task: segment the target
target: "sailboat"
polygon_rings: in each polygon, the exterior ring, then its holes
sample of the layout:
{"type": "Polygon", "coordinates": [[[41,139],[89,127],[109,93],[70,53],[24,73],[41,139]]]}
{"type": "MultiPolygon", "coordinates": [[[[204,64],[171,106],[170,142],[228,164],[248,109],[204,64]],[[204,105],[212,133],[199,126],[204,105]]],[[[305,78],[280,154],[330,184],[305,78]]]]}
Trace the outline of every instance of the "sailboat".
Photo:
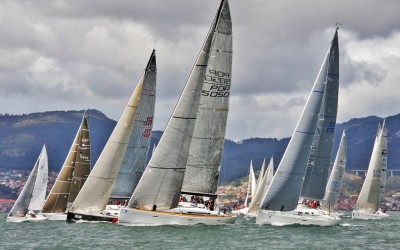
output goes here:
{"type": "Polygon", "coordinates": [[[329,226],[339,224],[339,217],[322,213],[322,210],[312,209],[301,207],[297,207],[300,196],[307,197],[317,197],[321,195],[317,188],[322,182],[324,191],[326,185],[327,177],[323,180],[316,180],[322,177],[329,167],[329,163],[332,145],[329,137],[333,137],[335,125],[337,108],[337,101],[339,78],[339,61],[338,30],[337,28],[330,47],[322,65],[307,102],[289,143],[276,172],[263,200],[262,206],[257,216],[256,223],[259,224],[286,225],[295,224],[329,226]],[[328,164],[322,159],[329,156],[328,164]]]}
{"type": "MultiPolygon", "coordinates": [[[[249,208],[250,200],[252,202],[256,192],[257,185],[258,183],[256,182],[254,170],[252,162],[252,159],[250,162],[248,179],[246,197],[242,208],[238,210],[236,210],[237,213],[242,214],[247,214],[249,208]],[[251,196],[251,200],[250,198],[251,196]]],[[[260,174],[261,176],[261,172],[260,170],[260,174]]]]}
{"type": "MultiPolygon", "coordinates": [[[[272,181],[273,176],[274,172],[273,157],[271,157],[270,161],[267,168],[265,172],[262,176],[262,178],[257,184],[257,190],[254,196],[246,214],[247,215],[251,217],[256,217],[260,208],[260,206],[262,203],[262,199],[264,198],[268,188],[272,181]]],[[[265,159],[263,165],[264,166],[265,164],[265,159]]]]}
{"type": "Polygon", "coordinates": [[[81,123],[70,149],[64,163],[56,180],[44,204],[41,214],[51,220],[66,220],[67,216],[66,210],[74,201],[80,190],[84,184],[90,172],[90,142],[88,122],[87,123],[86,113],[84,113],[81,123]]]}
{"type": "Polygon", "coordinates": [[[382,126],[379,125],[367,173],[366,177],[357,201],[356,206],[352,214],[352,219],[362,219],[366,220],[371,219],[382,219],[390,216],[380,208],[384,195],[385,187],[386,183],[388,150],[387,145],[387,131],[384,119],[382,126]]]}
{"type": "Polygon", "coordinates": [[[119,198],[128,196],[129,191],[131,195],[136,179],[140,178],[141,173],[146,163],[147,155],[150,143],[153,119],[155,99],[156,77],[156,63],[155,50],[153,50],[147,65],[123,112],[87,180],[72,205],[68,212],[67,221],[99,221],[116,222],[118,214],[113,214],[105,210],[112,193],[119,198]],[[122,182],[115,185],[117,180],[122,182]]]}
{"type": "Polygon", "coordinates": [[[224,139],[229,100],[231,77],[232,47],[232,34],[231,17],[227,0],[222,0],[220,7],[214,20],[184,89],[154,153],[130,200],[127,208],[121,208],[118,223],[122,225],[154,225],[177,224],[181,225],[233,223],[236,218],[213,210],[196,207],[179,206],[179,201],[181,194],[196,196],[207,196],[215,201],[215,194],[224,139]]]}
{"type": "Polygon", "coordinates": [[[45,220],[48,219],[37,214],[42,208],[45,198],[48,180],[48,162],[47,153],[45,145],[44,145],[38,158],[19,196],[10,211],[7,218],[7,222],[12,222],[35,221],[45,220]]]}
{"type": "Polygon", "coordinates": [[[346,165],[347,153],[347,147],[345,131],[343,131],[337,154],[332,168],[326,188],[324,197],[321,203],[321,209],[322,209],[330,213],[333,210],[339,196],[342,182],[346,165]]]}

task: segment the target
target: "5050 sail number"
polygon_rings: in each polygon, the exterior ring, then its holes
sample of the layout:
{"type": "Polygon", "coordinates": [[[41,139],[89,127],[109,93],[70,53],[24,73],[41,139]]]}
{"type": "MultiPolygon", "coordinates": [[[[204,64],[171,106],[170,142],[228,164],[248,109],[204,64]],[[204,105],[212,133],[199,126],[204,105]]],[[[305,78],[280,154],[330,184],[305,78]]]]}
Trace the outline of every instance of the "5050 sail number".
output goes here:
{"type": "Polygon", "coordinates": [[[230,86],[231,82],[230,77],[230,73],[228,73],[220,71],[213,70],[209,70],[209,74],[208,74],[204,77],[206,82],[211,84],[208,90],[202,90],[202,96],[219,97],[229,97],[230,91],[230,86]]]}

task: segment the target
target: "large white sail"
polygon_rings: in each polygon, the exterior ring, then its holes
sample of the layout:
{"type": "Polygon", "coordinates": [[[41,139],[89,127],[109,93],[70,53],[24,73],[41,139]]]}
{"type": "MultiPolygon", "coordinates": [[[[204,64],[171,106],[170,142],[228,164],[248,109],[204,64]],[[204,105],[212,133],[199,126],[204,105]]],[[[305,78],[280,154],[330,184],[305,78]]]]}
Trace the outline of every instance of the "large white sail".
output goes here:
{"type": "Polygon", "coordinates": [[[45,149],[45,146],[43,146],[42,150],[25,184],[16,201],[10,211],[8,215],[10,217],[23,217],[27,214],[29,205],[32,197],[32,195],[37,177],[38,170],[42,153],[45,149]]]}
{"type": "Polygon", "coordinates": [[[244,204],[247,207],[249,203],[250,196],[250,194],[253,199],[255,192],[255,188],[256,184],[254,171],[253,169],[252,160],[250,161],[249,172],[248,178],[247,191],[246,196],[244,204]]]}
{"type": "Polygon", "coordinates": [[[328,68],[329,70],[332,58],[336,56],[338,50],[337,31],[328,51],[311,92],[298,123],[289,143],[267,192],[261,208],[266,210],[283,211],[287,211],[294,210],[297,206],[304,179],[313,142],[316,131],[319,116],[328,78],[328,68]]]}
{"type": "Polygon", "coordinates": [[[331,211],[334,207],[336,203],[339,196],[342,182],[346,165],[347,153],[347,147],[345,131],[343,131],[341,139],[335,160],[332,168],[326,188],[324,197],[321,204],[321,208],[327,211],[331,211]]]}
{"type": "MultiPolygon", "coordinates": [[[[208,80],[205,76],[211,73],[208,66],[211,56],[220,56],[216,51],[211,51],[211,47],[213,42],[215,43],[214,35],[219,33],[220,25],[225,23],[219,21],[223,12],[229,11],[226,1],[223,1],[215,19],[214,20],[184,89],[156,149],[152,157],[129,202],[129,206],[145,210],[167,210],[171,208],[177,207],[189,154],[196,120],[203,117],[198,117],[199,104],[203,86],[207,84],[208,80]]],[[[210,124],[210,128],[215,127],[210,124]]],[[[209,138],[210,141],[216,142],[209,138]]]]}
{"type": "Polygon", "coordinates": [[[105,208],[111,195],[112,190],[123,160],[132,134],[137,108],[139,104],[145,79],[148,79],[144,76],[148,73],[148,69],[146,68],[130,98],[110,137],[105,146],[88,178],[72,205],[69,211],[73,213],[87,213],[103,211],[105,208]]]}
{"type": "Polygon", "coordinates": [[[37,174],[33,190],[31,199],[29,205],[28,210],[37,211],[41,211],[45,201],[47,188],[48,178],[48,159],[47,155],[46,146],[44,145],[41,152],[38,164],[37,174]]]}
{"type": "Polygon", "coordinates": [[[146,68],[146,73],[144,77],[143,86],[139,104],[136,113],[132,135],[129,141],[127,149],[111,195],[112,198],[130,198],[145,169],[147,162],[147,157],[150,146],[151,134],[152,130],[156,95],[156,76],[157,72],[156,67],[156,60],[155,51],[154,49],[146,68]]]}
{"type": "Polygon", "coordinates": [[[339,55],[338,36],[336,31],[329,54],[328,65],[326,73],[326,85],[325,94],[321,108],[316,133],[313,144],[301,193],[301,197],[316,200],[322,200],[324,195],[324,191],[327,183],[333,144],[337,113],[339,84],[339,55]]]}
{"type": "MultiPolygon", "coordinates": [[[[269,164],[265,172],[257,186],[257,190],[255,195],[256,196],[252,197],[252,201],[249,207],[248,213],[251,214],[256,215],[259,210],[262,203],[262,200],[264,197],[270,184],[271,184],[273,177],[274,168],[273,163],[273,157],[271,157],[269,164]]],[[[264,163],[265,165],[265,161],[264,159],[264,163]]]]}
{"type": "Polygon", "coordinates": [[[382,183],[382,179],[386,180],[387,168],[387,157],[388,153],[387,148],[387,133],[386,126],[384,120],[382,127],[379,125],[368,169],[367,174],[365,179],[360,193],[356,205],[356,211],[371,212],[375,212],[379,210],[382,195],[384,191],[384,186],[382,183]]]}
{"type": "Polygon", "coordinates": [[[191,142],[188,161],[186,168],[182,190],[183,193],[209,194],[215,194],[219,176],[219,168],[221,161],[223,151],[227,118],[229,109],[229,98],[231,85],[232,63],[232,28],[231,19],[228,2],[225,1],[221,3],[221,10],[218,15],[216,28],[212,38],[210,52],[201,96],[198,110],[196,123],[191,142]]]}
{"type": "Polygon", "coordinates": [[[63,165],[57,178],[46,200],[42,210],[45,213],[62,213],[66,211],[68,201],[72,203],[89,174],[90,170],[90,146],[89,129],[86,114],[84,114],[79,128],[63,165]],[[76,190],[74,197],[70,197],[71,189],[76,190]],[[74,188],[71,188],[72,183],[74,183],[74,188]]]}

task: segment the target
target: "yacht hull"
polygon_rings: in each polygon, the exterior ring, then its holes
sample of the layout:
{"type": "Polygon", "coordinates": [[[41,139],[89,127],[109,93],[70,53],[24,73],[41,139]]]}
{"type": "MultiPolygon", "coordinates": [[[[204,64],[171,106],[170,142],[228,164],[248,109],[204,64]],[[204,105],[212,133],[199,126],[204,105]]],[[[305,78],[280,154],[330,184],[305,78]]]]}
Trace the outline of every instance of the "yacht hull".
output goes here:
{"type": "Polygon", "coordinates": [[[19,223],[20,222],[33,222],[44,221],[48,220],[47,218],[39,215],[36,215],[38,216],[34,218],[32,217],[7,217],[6,221],[9,222],[19,223]]]}
{"type": "Polygon", "coordinates": [[[77,213],[68,212],[67,217],[67,221],[70,222],[108,222],[115,223],[118,221],[118,217],[115,216],[98,213],[94,214],[96,213],[89,214],[77,213]]]}
{"type": "Polygon", "coordinates": [[[270,224],[276,226],[282,226],[298,224],[303,225],[333,226],[338,225],[341,219],[337,216],[329,214],[317,209],[308,209],[296,210],[298,209],[291,211],[279,211],[261,210],[258,214],[256,219],[256,223],[260,225],[265,224],[270,224]]]}
{"type": "Polygon", "coordinates": [[[385,213],[381,212],[383,211],[371,212],[357,211],[353,211],[352,215],[352,219],[370,220],[378,220],[383,219],[389,217],[389,214],[385,213]]]}
{"type": "Polygon", "coordinates": [[[235,223],[236,217],[229,215],[205,214],[201,214],[179,213],[175,212],[153,211],[146,211],[130,208],[122,208],[120,212],[118,223],[121,225],[132,226],[155,225],[153,226],[162,225],[190,225],[201,224],[210,225],[227,224],[235,223]]]}

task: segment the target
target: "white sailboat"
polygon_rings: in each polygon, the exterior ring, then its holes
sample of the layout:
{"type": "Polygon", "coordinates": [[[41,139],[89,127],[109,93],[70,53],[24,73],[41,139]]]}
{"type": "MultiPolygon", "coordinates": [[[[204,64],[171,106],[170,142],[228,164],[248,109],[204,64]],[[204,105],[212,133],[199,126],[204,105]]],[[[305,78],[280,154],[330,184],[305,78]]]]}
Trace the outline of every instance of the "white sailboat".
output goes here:
{"type": "MultiPolygon", "coordinates": [[[[113,192],[117,198],[121,198],[126,197],[130,191],[130,195],[135,184],[135,179],[139,179],[146,162],[148,149],[150,144],[151,133],[153,121],[156,80],[156,64],[155,51],[153,50],[145,70],[141,77],[111,135],[84,185],[72,205],[68,212],[67,221],[101,221],[116,222],[118,214],[113,214],[105,210],[111,196],[113,192]],[[113,189],[117,179],[121,184],[115,185],[117,189],[113,189]]],[[[118,209],[112,209],[118,211],[118,209]]]]}
{"type": "Polygon", "coordinates": [[[379,125],[370,161],[366,177],[357,201],[356,206],[352,214],[352,219],[362,219],[366,220],[371,219],[382,219],[388,217],[389,215],[381,210],[380,206],[383,199],[386,183],[388,150],[387,145],[387,131],[384,119],[382,126],[379,125]]]}
{"type": "Polygon", "coordinates": [[[88,123],[85,112],[79,128],[60,172],[43,206],[41,214],[50,220],[66,220],[67,216],[66,210],[74,201],[80,190],[84,184],[90,172],[90,139],[88,123]]]}
{"type": "Polygon", "coordinates": [[[347,153],[347,147],[345,131],[343,131],[341,139],[335,160],[332,168],[326,188],[324,197],[321,203],[321,208],[329,213],[333,211],[340,193],[342,183],[346,165],[347,153]]]}
{"type": "Polygon", "coordinates": [[[44,145],[31,173],[28,178],[20,194],[12,208],[9,213],[7,218],[7,222],[12,222],[35,221],[45,220],[48,219],[37,214],[42,208],[45,198],[48,179],[48,162],[47,153],[45,145],[44,145]]]}
{"type": "Polygon", "coordinates": [[[339,218],[325,213],[321,210],[301,206],[297,207],[300,194],[302,197],[323,198],[323,193],[318,188],[325,189],[332,145],[333,136],[336,118],[339,77],[339,62],[338,31],[336,28],[336,32],[305,107],[277,170],[264,198],[260,211],[257,216],[256,224],[288,225],[293,224],[312,225],[331,226],[339,223],[339,218]],[[326,160],[329,156],[327,165],[326,160]],[[326,175],[325,180],[322,177],[326,175]]]}
{"type": "Polygon", "coordinates": [[[247,213],[249,209],[250,199],[252,203],[256,192],[257,183],[256,182],[254,170],[252,162],[252,159],[250,162],[248,179],[246,197],[243,206],[240,210],[235,210],[240,214],[247,214],[247,213]],[[250,198],[251,196],[251,200],[250,198]]]}
{"type": "MultiPolygon", "coordinates": [[[[268,188],[272,181],[274,172],[273,157],[271,157],[270,161],[266,170],[262,177],[262,178],[257,184],[257,190],[254,196],[246,214],[247,215],[251,217],[256,217],[260,208],[260,206],[262,203],[262,199],[264,198],[268,188]]],[[[263,166],[265,166],[265,161],[264,159],[263,166]]]]}
{"type": "Polygon", "coordinates": [[[181,225],[233,223],[236,217],[214,211],[192,206],[179,205],[179,198],[181,194],[197,196],[207,196],[214,200],[224,139],[229,100],[231,77],[232,47],[232,28],[228,0],[222,0],[218,11],[189,78],[158,145],[145,171],[130,200],[127,208],[121,208],[118,223],[122,225],[154,225],[177,224],[181,225]]]}

